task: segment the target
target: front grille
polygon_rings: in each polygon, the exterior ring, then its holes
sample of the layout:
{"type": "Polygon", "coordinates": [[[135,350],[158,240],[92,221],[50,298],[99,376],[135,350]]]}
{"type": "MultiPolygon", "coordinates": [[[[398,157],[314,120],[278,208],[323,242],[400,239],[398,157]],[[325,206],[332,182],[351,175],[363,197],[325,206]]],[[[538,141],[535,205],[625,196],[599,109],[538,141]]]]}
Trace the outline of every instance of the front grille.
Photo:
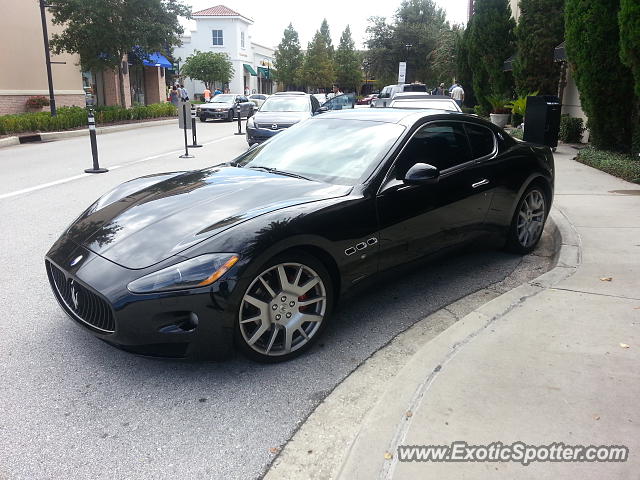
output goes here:
{"type": "Polygon", "coordinates": [[[72,316],[78,320],[103,333],[111,333],[115,332],[115,321],[109,304],[97,294],[66,275],[63,271],[47,260],[47,267],[54,292],[65,308],[72,316]]]}
{"type": "Polygon", "coordinates": [[[293,125],[291,124],[270,123],[257,123],[256,126],[258,128],[273,130],[272,126],[275,124],[278,127],[274,130],[279,130],[288,128],[289,127],[293,125]]]}

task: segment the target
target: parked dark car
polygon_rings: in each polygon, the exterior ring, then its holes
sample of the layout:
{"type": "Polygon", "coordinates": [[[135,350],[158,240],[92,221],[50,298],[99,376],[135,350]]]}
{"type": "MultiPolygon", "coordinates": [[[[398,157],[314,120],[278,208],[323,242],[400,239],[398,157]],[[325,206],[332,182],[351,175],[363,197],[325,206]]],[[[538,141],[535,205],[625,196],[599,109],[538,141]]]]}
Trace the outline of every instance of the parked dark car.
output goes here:
{"type": "Polygon", "coordinates": [[[250,118],[253,115],[256,108],[255,104],[246,97],[242,95],[232,94],[218,94],[208,102],[197,106],[196,113],[201,122],[205,122],[209,119],[222,119],[231,121],[238,116],[238,109],[242,117],[250,118]]]}
{"type": "Polygon", "coordinates": [[[254,117],[247,121],[246,130],[247,141],[250,146],[257,143],[261,143],[295,124],[316,114],[332,110],[340,110],[344,108],[353,108],[355,97],[351,94],[338,95],[321,104],[315,95],[298,92],[278,92],[268,98],[258,111],[254,117]]]}
{"type": "Polygon", "coordinates": [[[412,111],[386,108],[328,112],[295,126],[227,163],[195,171],[151,175],[126,182],[93,203],[60,237],[46,255],[46,269],[55,296],[69,316],[100,339],[124,349],[148,355],[206,358],[227,355],[233,343],[254,360],[271,362],[289,359],[308,349],[321,335],[340,296],[357,284],[383,270],[483,238],[494,239],[517,253],[528,253],[537,245],[553,199],[554,159],[549,148],[515,140],[499,128],[475,116],[434,110],[412,111]]]}

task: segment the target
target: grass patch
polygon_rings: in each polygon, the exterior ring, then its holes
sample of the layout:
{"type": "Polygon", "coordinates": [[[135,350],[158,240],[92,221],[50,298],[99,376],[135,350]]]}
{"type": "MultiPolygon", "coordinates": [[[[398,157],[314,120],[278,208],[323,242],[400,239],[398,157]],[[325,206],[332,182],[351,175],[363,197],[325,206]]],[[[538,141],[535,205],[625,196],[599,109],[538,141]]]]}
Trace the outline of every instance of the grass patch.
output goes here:
{"type": "Polygon", "coordinates": [[[523,131],[522,129],[514,128],[509,128],[511,129],[507,129],[508,133],[515,138],[522,140],[523,140],[523,131]]]}
{"type": "Polygon", "coordinates": [[[592,147],[587,147],[580,150],[576,160],[579,162],[631,182],[640,184],[640,158],[635,158],[631,155],[611,152],[602,150],[598,150],[592,147]]]}

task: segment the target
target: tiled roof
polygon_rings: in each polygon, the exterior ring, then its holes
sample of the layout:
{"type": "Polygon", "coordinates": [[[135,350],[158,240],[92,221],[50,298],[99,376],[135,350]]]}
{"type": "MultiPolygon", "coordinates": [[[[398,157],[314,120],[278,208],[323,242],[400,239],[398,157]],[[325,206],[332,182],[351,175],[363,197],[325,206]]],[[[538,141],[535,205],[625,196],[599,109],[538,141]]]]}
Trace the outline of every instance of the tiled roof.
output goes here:
{"type": "Polygon", "coordinates": [[[229,8],[223,5],[217,5],[191,14],[195,17],[200,16],[238,16],[246,19],[252,21],[252,20],[229,8]]]}

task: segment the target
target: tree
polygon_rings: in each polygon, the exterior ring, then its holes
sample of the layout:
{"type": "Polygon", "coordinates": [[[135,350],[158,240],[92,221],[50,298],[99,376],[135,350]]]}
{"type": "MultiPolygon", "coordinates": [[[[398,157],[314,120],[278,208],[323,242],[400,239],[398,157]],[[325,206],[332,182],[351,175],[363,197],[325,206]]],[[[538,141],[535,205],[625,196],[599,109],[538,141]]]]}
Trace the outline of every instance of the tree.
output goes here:
{"type": "Polygon", "coordinates": [[[213,89],[215,82],[228,83],[234,74],[234,68],[226,53],[202,52],[195,50],[194,53],[187,58],[181,70],[182,74],[192,79],[202,81],[209,90],[213,89]]]}
{"type": "Polygon", "coordinates": [[[512,55],[515,49],[514,34],[515,22],[511,16],[511,11],[507,0],[482,0],[476,2],[474,14],[469,23],[468,47],[469,51],[469,64],[473,73],[473,88],[478,101],[482,108],[486,110],[491,109],[487,97],[492,95],[511,96],[511,79],[503,70],[504,61],[512,55]]]}
{"type": "Polygon", "coordinates": [[[634,78],[635,102],[635,111],[632,119],[633,127],[632,149],[633,153],[640,153],[640,3],[636,0],[621,0],[618,18],[620,34],[620,56],[623,63],[630,68],[634,78]]]}
{"type": "Polygon", "coordinates": [[[298,34],[291,23],[284,31],[283,37],[275,52],[275,67],[278,73],[278,80],[282,82],[286,89],[295,89],[295,86],[300,84],[302,70],[304,59],[301,49],[298,34]]]}
{"type": "Polygon", "coordinates": [[[369,24],[366,29],[368,38],[365,44],[367,48],[364,61],[368,68],[368,73],[374,77],[378,88],[382,88],[386,85],[394,83],[397,78],[397,63],[393,57],[393,26],[387,23],[385,17],[370,17],[368,20],[369,24]]]}
{"type": "Polygon", "coordinates": [[[341,36],[339,45],[335,53],[335,57],[336,79],[338,84],[342,87],[347,87],[357,92],[362,81],[362,74],[360,57],[355,48],[355,43],[352,38],[349,25],[347,25],[341,36]]]}
{"type": "Polygon", "coordinates": [[[587,115],[591,142],[596,148],[626,151],[630,150],[633,128],[632,117],[634,113],[634,99],[633,78],[631,72],[620,60],[620,43],[618,19],[619,0],[567,0],[565,6],[565,48],[580,95],[582,107],[587,115]]]}
{"type": "Polygon", "coordinates": [[[329,58],[333,60],[334,51],[328,23],[325,17],[322,23],[319,31],[324,40],[329,56],[329,58]]]}
{"type": "Polygon", "coordinates": [[[536,90],[543,94],[557,94],[559,75],[559,65],[554,60],[554,48],[562,42],[564,37],[564,0],[520,0],[520,15],[515,33],[516,37],[517,54],[513,66],[513,74],[517,93],[523,95],[536,90]]]}
{"type": "Polygon", "coordinates": [[[445,29],[440,32],[437,41],[436,46],[431,57],[431,66],[433,78],[435,79],[434,84],[438,85],[444,81],[447,89],[456,77],[458,49],[461,34],[460,29],[456,24],[450,29],[445,29]]]}
{"type": "MultiPolygon", "coordinates": [[[[125,55],[135,50],[138,56],[144,57],[156,51],[169,53],[170,47],[181,44],[180,35],[184,32],[178,20],[178,16],[191,17],[191,8],[183,5],[181,0],[54,0],[49,7],[55,25],[64,25],[64,32],[52,35],[51,46],[54,53],[68,52],[80,55],[80,62],[84,70],[94,70],[117,69],[120,83],[120,92],[124,91],[122,60],[125,55]]],[[[125,106],[124,95],[121,95],[121,104],[125,106]]]]}
{"type": "Polygon", "coordinates": [[[469,29],[467,28],[457,37],[456,50],[456,81],[463,87],[465,94],[465,98],[464,103],[469,106],[473,106],[477,104],[473,84],[473,74],[469,62],[469,49],[468,45],[469,41],[469,29]]]}
{"type": "Polygon", "coordinates": [[[325,35],[319,30],[317,30],[311,42],[309,42],[306,54],[304,59],[303,74],[303,78],[306,85],[312,88],[320,88],[329,87],[335,80],[335,73],[334,66],[327,43],[325,35]]]}

